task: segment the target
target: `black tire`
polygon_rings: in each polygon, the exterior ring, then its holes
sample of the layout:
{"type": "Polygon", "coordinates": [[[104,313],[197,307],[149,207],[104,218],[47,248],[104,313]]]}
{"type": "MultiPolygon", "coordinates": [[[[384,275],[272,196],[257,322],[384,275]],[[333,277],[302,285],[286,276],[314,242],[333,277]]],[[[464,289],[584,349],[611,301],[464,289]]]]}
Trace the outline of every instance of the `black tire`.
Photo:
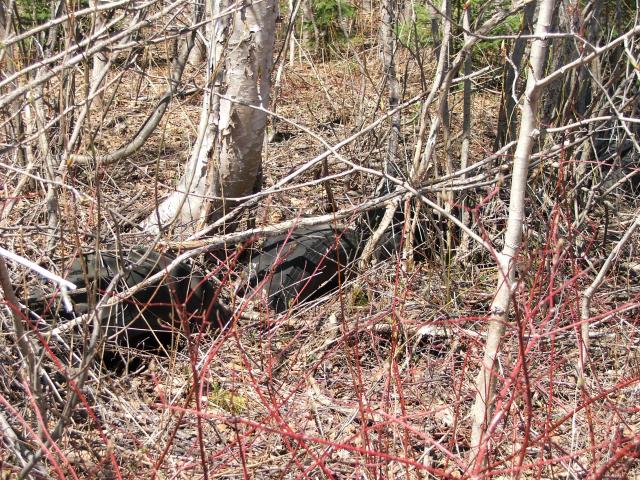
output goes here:
{"type": "Polygon", "coordinates": [[[270,305],[277,313],[287,310],[294,301],[301,302],[319,297],[339,287],[339,276],[337,272],[342,271],[343,279],[348,275],[349,265],[357,257],[359,241],[356,234],[352,230],[336,231],[329,224],[309,227],[300,227],[293,231],[266,240],[259,254],[252,259],[250,269],[250,282],[253,287],[260,285],[267,290],[270,305]]]}
{"type": "MultiPolygon", "coordinates": [[[[172,344],[175,333],[187,327],[192,331],[197,331],[203,324],[217,326],[227,321],[216,299],[216,290],[214,285],[188,263],[182,262],[169,274],[107,310],[101,310],[101,323],[108,339],[122,346],[130,346],[143,349],[154,349],[172,344]]],[[[151,276],[163,271],[175,258],[170,255],[151,252],[143,261],[144,248],[134,248],[121,256],[114,252],[106,252],[87,254],[75,259],[66,278],[81,289],[69,294],[74,306],[74,315],[86,313],[89,305],[96,305],[117,273],[121,272],[121,278],[113,291],[114,295],[138,284],[151,276]]],[[[30,308],[47,320],[54,321],[60,316],[69,317],[59,304],[52,309],[51,302],[31,301],[30,308]]]]}

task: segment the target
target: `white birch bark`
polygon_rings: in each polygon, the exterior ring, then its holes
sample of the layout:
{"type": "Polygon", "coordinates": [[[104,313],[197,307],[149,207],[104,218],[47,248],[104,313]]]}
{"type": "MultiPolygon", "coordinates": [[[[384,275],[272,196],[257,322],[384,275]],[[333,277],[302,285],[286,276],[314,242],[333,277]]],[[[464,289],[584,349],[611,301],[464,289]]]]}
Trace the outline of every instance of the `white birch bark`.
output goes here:
{"type": "Polygon", "coordinates": [[[495,392],[495,368],[500,344],[508,319],[512,293],[515,286],[514,260],[521,246],[528,169],[537,123],[538,102],[541,89],[535,80],[542,78],[548,44],[545,38],[550,26],[554,7],[554,0],[541,0],[535,34],[535,38],[532,44],[524,102],[522,106],[521,124],[515,153],[509,205],[509,212],[503,250],[497,254],[498,272],[497,292],[492,303],[484,356],[480,372],[476,381],[476,397],[472,412],[473,423],[472,427],[470,459],[476,475],[483,466],[487,444],[491,434],[489,427],[492,423],[492,409],[495,392]]]}
{"type": "MultiPolygon", "coordinates": [[[[109,60],[105,51],[101,51],[93,56],[93,62],[91,75],[90,90],[97,91],[106,75],[107,64],[109,60]]],[[[97,10],[100,0],[90,0],[90,6],[95,9],[93,24],[94,22],[93,32],[99,32],[106,29],[106,24],[103,12],[97,10]]],[[[103,100],[104,94],[101,92],[96,95],[94,99],[96,109],[101,110],[103,109],[103,100]]]]}
{"type": "Polygon", "coordinates": [[[208,66],[209,77],[216,71],[216,78],[210,78],[211,89],[206,90],[200,121],[198,139],[177,189],[141,224],[147,231],[155,233],[172,225],[177,234],[192,232],[198,223],[214,221],[235,205],[234,198],[252,194],[260,170],[263,140],[267,117],[265,112],[249,107],[253,105],[268,108],[277,4],[272,0],[249,4],[229,15],[219,16],[237,3],[231,0],[215,0],[212,11],[213,18],[217,18],[210,28],[208,66]]]}

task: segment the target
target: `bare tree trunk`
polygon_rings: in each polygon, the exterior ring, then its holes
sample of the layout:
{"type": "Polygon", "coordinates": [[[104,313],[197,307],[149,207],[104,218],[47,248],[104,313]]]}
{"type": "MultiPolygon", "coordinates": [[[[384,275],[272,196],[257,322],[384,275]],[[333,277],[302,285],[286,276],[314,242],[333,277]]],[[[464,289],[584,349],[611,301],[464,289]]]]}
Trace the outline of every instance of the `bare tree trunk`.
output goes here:
{"type": "MultiPolygon", "coordinates": [[[[389,110],[394,110],[399,103],[400,95],[400,88],[396,72],[396,64],[395,57],[397,44],[394,31],[397,26],[397,22],[398,6],[396,0],[385,0],[382,5],[381,35],[383,46],[383,58],[388,86],[388,92],[389,110]]],[[[400,112],[398,111],[391,116],[391,128],[388,136],[386,159],[384,167],[386,173],[390,173],[396,177],[396,172],[390,172],[387,170],[397,162],[397,154],[400,131],[400,112]]]]}
{"type": "MultiPolygon", "coordinates": [[[[464,60],[478,40],[478,36],[472,35],[456,55],[452,61],[449,69],[444,69],[448,59],[448,47],[450,39],[450,28],[446,28],[443,33],[442,45],[447,48],[441,48],[431,90],[422,105],[419,131],[413,157],[411,169],[409,176],[411,183],[418,185],[423,181],[430,165],[432,157],[435,151],[437,137],[443,122],[443,114],[446,109],[448,92],[454,76],[463,64],[464,60]],[[429,119],[430,111],[429,107],[436,97],[439,96],[438,109],[429,119]]],[[[370,260],[376,245],[383,232],[389,225],[393,216],[393,212],[398,206],[398,202],[388,202],[386,212],[375,233],[368,241],[360,258],[360,265],[362,269],[370,260]]],[[[500,9],[477,29],[476,33],[482,35],[487,33],[513,11],[504,10],[500,9]]],[[[448,215],[441,207],[431,205],[441,214],[448,215]]],[[[443,25],[450,23],[447,18],[443,18],[443,25]]],[[[460,221],[458,226],[465,227],[460,221]]],[[[416,222],[410,221],[412,226],[416,222]]],[[[521,3],[518,8],[522,7],[521,3]]]]}
{"type": "MultiPolygon", "coordinates": [[[[9,2],[9,0],[0,0],[0,38],[4,39],[8,34],[8,28],[10,21],[10,14],[12,6],[12,2],[9,2]]],[[[2,60],[2,56],[6,53],[4,48],[0,54],[0,61],[2,60]]]]}
{"type": "Polygon", "coordinates": [[[436,8],[434,3],[431,1],[426,1],[426,7],[430,18],[431,34],[435,57],[438,58],[439,54],[439,39],[440,35],[439,30],[439,24],[438,19],[439,13],[436,8]]]}
{"type": "MultiPolygon", "coordinates": [[[[275,62],[279,62],[274,81],[273,90],[273,99],[271,109],[274,114],[277,110],[277,102],[279,98],[282,80],[288,57],[290,65],[295,62],[295,58],[294,54],[296,41],[295,36],[295,30],[296,20],[301,2],[297,1],[289,0],[290,13],[288,23],[286,26],[286,34],[283,43],[283,48],[275,62]]],[[[277,135],[278,125],[278,119],[275,115],[271,121],[271,128],[268,134],[268,141],[270,141],[277,135]]]]}
{"type": "MultiPolygon", "coordinates": [[[[207,59],[207,50],[203,35],[206,34],[206,27],[199,27],[196,35],[194,39],[194,44],[188,56],[188,63],[195,66],[199,65],[207,59]]],[[[203,0],[198,0],[199,4],[206,3],[203,5],[197,5],[193,8],[202,8],[208,12],[210,8],[210,2],[203,0]]]]}
{"type": "MultiPolygon", "coordinates": [[[[464,170],[468,165],[471,134],[471,78],[464,79],[463,94],[463,117],[462,134],[460,168],[464,170]]],[[[463,18],[464,38],[466,44],[470,39],[471,24],[470,19],[470,8],[465,8],[463,14],[463,18]]],[[[470,215],[467,209],[467,202],[466,195],[463,191],[460,201],[461,209],[461,220],[464,225],[468,227],[470,222],[470,215]]],[[[461,229],[460,253],[464,254],[468,252],[469,248],[470,239],[467,233],[461,229]]],[[[464,76],[468,77],[471,73],[472,69],[472,52],[469,53],[464,62],[464,76]]],[[[467,175],[464,175],[460,178],[464,179],[467,175]]]]}
{"type": "MultiPolygon", "coordinates": [[[[447,175],[451,175],[454,170],[451,153],[450,144],[451,139],[448,95],[445,94],[442,98],[439,113],[441,119],[443,134],[443,139],[445,146],[445,157],[444,168],[447,175]]],[[[452,226],[450,222],[446,222],[446,235],[442,237],[442,245],[440,258],[442,259],[445,266],[449,263],[451,253],[453,237],[452,226]]],[[[450,37],[452,28],[451,21],[452,8],[450,0],[443,0],[441,9],[443,13],[443,38],[450,37]]],[[[454,201],[454,193],[451,191],[443,191],[441,195],[442,205],[447,214],[451,214],[454,201]]],[[[449,54],[450,44],[442,43],[441,48],[445,49],[444,57],[446,60],[444,64],[443,77],[447,75],[449,68],[449,54]]],[[[446,297],[449,298],[450,279],[449,275],[450,269],[446,268],[446,278],[447,290],[446,297]]]]}
{"type": "MultiPolygon", "coordinates": [[[[296,14],[298,9],[300,5],[300,1],[295,2],[295,5],[293,0],[288,0],[288,4],[290,13],[290,23],[289,27],[290,31],[288,33],[289,37],[288,42],[289,63],[293,64],[295,60],[295,56],[296,34],[295,30],[296,26],[296,14]]],[[[283,59],[282,66],[285,62],[283,59]]]]}
{"type": "Polygon", "coordinates": [[[318,50],[322,42],[321,36],[317,25],[310,0],[299,0],[302,2],[303,16],[303,25],[302,42],[303,46],[315,54],[318,50]],[[309,32],[308,28],[304,28],[304,22],[308,22],[312,25],[313,39],[309,39],[309,32]]]}
{"type": "Polygon", "coordinates": [[[237,4],[232,0],[218,1],[214,5],[212,15],[216,19],[211,28],[208,73],[217,72],[217,76],[209,79],[213,87],[205,94],[199,128],[198,140],[176,191],[167,198],[141,225],[151,233],[173,226],[177,232],[193,231],[198,223],[214,221],[236,205],[234,199],[252,194],[258,179],[262,160],[261,154],[267,117],[265,112],[251,107],[268,108],[277,3],[273,0],[248,5],[229,15],[221,15],[227,8],[231,9],[237,4]]]}
{"type": "MultiPolygon", "coordinates": [[[[516,127],[516,99],[521,92],[517,87],[517,80],[521,70],[521,66],[527,43],[527,39],[520,37],[515,41],[509,62],[505,62],[503,77],[502,94],[502,99],[500,107],[497,132],[494,147],[494,151],[498,150],[503,146],[515,139],[516,127]]],[[[524,10],[522,23],[520,31],[520,35],[529,35],[532,31],[532,23],[536,5],[534,1],[525,6],[524,10]]]]}
{"type": "MultiPolygon", "coordinates": [[[[562,121],[564,107],[568,104],[569,96],[570,84],[574,71],[572,70],[557,79],[548,86],[541,101],[541,117],[543,122],[547,125],[560,125],[562,121]]],[[[567,38],[558,38],[551,41],[553,54],[549,59],[550,67],[550,71],[556,71],[560,68],[568,63],[579,54],[572,40],[567,38]]],[[[567,5],[567,0],[563,0],[557,3],[555,15],[554,14],[552,29],[569,32],[573,31],[572,24],[571,10],[575,8],[571,5],[567,5]]]]}
{"type": "Polygon", "coordinates": [[[497,291],[491,306],[491,311],[483,362],[476,383],[476,397],[472,412],[473,420],[471,440],[470,460],[477,475],[485,463],[485,456],[492,429],[496,423],[492,417],[492,409],[495,392],[495,375],[496,361],[501,340],[508,320],[512,294],[515,286],[515,276],[514,261],[521,244],[523,224],[525,213],[525,197],[527,182],[527,175],[536,126],[540,89],[536,83],[543,75],[548,46],[544,36],[549,32],[555,0],[541,0],[534,38],[531,50],[528,75],[518,140],[515,153],[509,205],[509,211],[503,249],[497,256],[498,274],[497,291]]]}
{"type": "MultiPolygon", "coordinates": [[[[98,90],[104,78],[105,78],[109,60],[105,51],[103,50],[94,55],[92,69],[91,73],[90,90],[98,90]]],[[[93,30],[94,34],[107,28],[103,13],[96,10],[93,19],[93,30]]],[[[97,94],[93,101],[97,110],[103,110],[103,92],[97,94]]],[[[90,0],[90,6],[97,9],[100,0],[90,0]]]]}
{"type": "MultiPolygon", "coordinates": [[[[414,151],[414,157],[410,177],[414,182],[419,183],[423,178],[426,168],[422,168],[421,160],[431,154],[426,152],[429,148],[429,142],[424,154],[422,156],[422,139],[426,131],[427,120],[429,111],[428,106],[433,100],[437,94],[441,86],[443,78],[446,75],[445,66],[447,58],[447,49],[439,49],[438,63],[436,68],[435,79],[428,97],[423,104],[420,123],[420,130],[419,139],[414,151]]],[[[374,251],[383,233],[390,225],[396,211],[400,204],[398,200],[388,202],[384,216],[377,227],[376,231],[368,241],[360,257],[360,268],[364,268],[370,261],[374,251]]],[[[430,138],[434,138],[441,125],[441,116],[435,114],[436,119],[430,125],[430,138]]],[[[450,29],[446,29],[443,35],[443,39],[442,43],[448,45],[450,29]]],[[[411,241],[405,243],[405,252],[409,251],[412,247],[411,241]]],[[[411,224],[410,216],[408,211],[406,211],[407,218],[406,223],[411,224]]],[[[444,6],[446,7],[447,0],[443,0],[444,6]]],[[[445,25],[448,19],[444,19],[445,25]]],[[[408,240],[411,240],[411,232],[408,240]]],[[[409,206],[408,201],[405,206],[409,206]]],[[[408,257],[407,253],[403,256],[408,257]]]]}
{"type": "MultiPolygon", "coordinates": [[[[397,76],[396,67],[396,61],[397,41],[395,32],[397,28],[400,14],[400,6],[396,0],[385,0],[382,5],[381,35],[383,51],[383,58],[388,86],[388,93],[389,109],[394,110],[400,102],[400,87],[397,76]]],[[[400,177],[398,162],[398,152],[401,122],[401,115],[399,110],[391,116],[391,126],[387,143],[387,150],[384,165],[384,173],[396,177],[400,177]]],[[[383,229],[379,227],[369,243],[368,241],[362,256],[361,268],[364,268],[383,233],[383,229]]],[[[392,222],[396,211],[399,205],[398,201],[390,202],[380,224],[387,225],[392,222]]],[[[407,241],[408,249],[412,246],[411,229],[409,229],[407,241]]],[[[411,255],[406,255],[406,267],[411,268],[411,255]]],[[[408,198],[405,202],[405,212],[409,211],[410,201],[408,198]]],[[[389,180],[384,180],[387,185],[386,191],[391,189],[389,180]]]]}

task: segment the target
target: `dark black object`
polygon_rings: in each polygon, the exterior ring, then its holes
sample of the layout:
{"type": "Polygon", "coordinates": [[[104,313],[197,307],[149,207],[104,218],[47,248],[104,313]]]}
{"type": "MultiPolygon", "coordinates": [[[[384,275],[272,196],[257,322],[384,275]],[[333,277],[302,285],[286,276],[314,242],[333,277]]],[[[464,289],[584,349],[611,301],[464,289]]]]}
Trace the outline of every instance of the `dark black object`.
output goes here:
{"type": "MultiPolygon", "coordinates": [[[[606,190],[629,174],[629,181],[622,183],[621,188],[635,194],[640,193],[640,157],[634,147],[634,141],[628,137],[628,130],[622,127],[619,121],[609,121],[596,132],[594,141],[596,158],[604,172],[604,177],[601,186],[602,190],[606,190]]],[[[631,126],[631,132],[636,142],[640,139],[640,126],[631,126]]]]}
{"type": "MultiPolygon", "coordinates": [[[[396,256],[402,252],[405,223],[404,202],[400,202],[388,227],[383,233],[372,256],[378,261],[383,261],[396,256]]],[[[384,206],[363,213],[358,220],[357,227],[361,243],[365,243],[377,229],[386,212],[386,207],[384,206]]],[[[413,258],[417,261],[422,261],[426,258],[425,251],[425,243],[428,239],[424,221],[419,221],[414,231],[413,246],[413,258]]],[[[387,194],[390,187],[386,186],[381,192],[387,194]]]]}
{"type": "MultiPolygon", "coordinates": [[[[130,346],[143,349],[154,349],[171,345],[177,332],[197,332],[200,328],[217,327],[223,325],[229,319],[217,300],[216,287],[190,263],[182,262],[158,280],[111,307],[100,310],[100,319],[109,343],[113,342],[123,346],[130,346]]],[[[111,294],[115,296],[165,269],[175,258],[170,255],[151,251],[146,256],[143,248],[131,250],[120,255],[114,252],[104,252],[83,255],[73,262],[66,278],[78,286],[80,290],[69,293],[74,309],[74,313],[65,312],[59,299],[32,299],[29,303],[30,308],[48,321],[54,321],[58,318],[69,318],[85,313],[100,300],[117,274],[122,274],[111,294]]]]}
{"type": "MultiPolygon", "coordinates": [[[[386,260],[392,257],[397,253],[401,251],[402,235],[404,224],[404,213],[399,205],[388,228],[383,233],[372,256],[378,261],[386,260]]],[[[358,227],[360,232],[360,242],[364,245],[377,229],[385,213],[386,208],[380,208],[365,213],[362,216],[358,227]]]]}
{"type": "Polygon", "coordinates": [[[330,225],[324,225],[298,227],[293,231],[267,239],[262,246],[261,252],[253,257],[249,269],[250,285],[254,287],[259,286],[267,291],[270,306],[278,313],[287,310],[293,302],[298,303],[318,297],[338,288],[340,271],[344,280],[349,272],[349,265],[359,254],[359,237],[352,229],[336,230],[330,225]]]}

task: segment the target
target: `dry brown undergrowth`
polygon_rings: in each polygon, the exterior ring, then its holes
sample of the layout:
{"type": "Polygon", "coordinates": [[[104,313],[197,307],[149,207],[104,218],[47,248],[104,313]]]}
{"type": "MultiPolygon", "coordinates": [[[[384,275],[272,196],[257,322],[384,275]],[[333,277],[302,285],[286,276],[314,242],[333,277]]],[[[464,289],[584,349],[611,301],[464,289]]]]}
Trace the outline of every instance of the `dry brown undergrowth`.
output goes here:
{"type": "MultiPolygon", "coordinates": [[[[79,410],[58,446],[71,466],[84,478],[112,478],[115,474],[103,455],[111,448],[124,478],[148,478],[159,467],[162,478],[193,478],[200,469],[200,445],[204,446],[210,478],[287,478],[287,472],[305,473],[308,478],[325,478],[330,470],[338,479],[374,471],[384,478],[418,478],[412,465],[421,464],[457,475],[469,438],[467,414],[474,392],[470,390],[481,350],[486,310],[491,299],[495,270],[477,265],[465,271],[444,272],[440,264],[429,260],[411,273],[389,260],[351,280],[342,292],[325,301],[307,305],[279,319],[263,309],[257,323],[238,321],[226,331],[207,334],[189,349],[176,350],[170,357],[146,358],[148,368],[122,377],[95,370],[96,377],[86,385],[96,420],[79,410]],[[198,392],[194,392],[191,361],[196,357],[203,372],[198,392]],[[109,440],[107,446],[96,430],[101,428],[109,440]]],[[[335,142],[374,117],[382,82],[376,52],[366,51],[367,81],[355,63],[338,60],[319,65],[295,64],[287,68],[277,106],[278,112],[335,142]],[[358,98],[361,80],[367,82],[365,99],[358,98]]],[[[103,206],[134,222],[146,216],[159,196],[166,194],[177,179],[195,136],[200,98],[196,94],[175,100],[161,127],[140,153],[125,161],[97,170],[103,206]]],[[[575,334],[561,318],[572,310],[567,306],[548,327],[559,331],[534,342],[529,353],[532,407],[557,420],[571,411],[580,395],[574,383],[577,350],[575,334]],[[553,359],[553,376],[546,373],[548,358],[553,359]]],[[[594,327],[593,380],[603,391],[639,372],[636,307],[594,327]]],[[[572,433],[567,422],[545,442],[545,452],[534,448],[525,464],[605,442],[616,428],[626,435],[638,433],[640,393],[636,386],[625,398],[609,398],[591,404],[590,415],[606,426],[614,409],[637,409],[611,430],[591,432],[577,419],[572,433]]],[[[132,88],[139,79],[127,73],[95,143],[96,152],[107,152],[128,140],[162,86],[160,75],[144,77],[140,90],[132,88]]],[[[265,160],[266,186],[323,149],[315,141],[284,122],[277,123],[278,132],[292,135],[284,141],[268,145],[265,160]]],[[[70,255],[78,246],[93,245],[97,232],[107,233],[112,218],[63,194],[65,235],[78,239],[53,256],[70,255]]],[[[43,206],[41,197],[22,198],[14,217],[21,228],[4,240],[15,250],[51,266],[40,253],[47,239],[37,231],[43,206]]],[[[259,223],[320,212],[324,192],[320,185],[273,195],[257,212],[259,223]]],[[[494,92],[475,96],[474,108],[488,114],[478,119],[473,141],[474,156],[485,156],[498,99],[494,92]]],[[[373,168],[382,163],[384,129],[347,147],[343,154],[373,168]]],[[[9,379],[16,378],[15,358],[2,338],[2,390],[25,416],[30,406],[21,400],[21,389],[9,379]]],[[[496,456],[506,458],[518,449],[507,437],[522,426],[523,419],[507,413],[496,443],[496,456]]],[[[67,183],[94,197],[98,183],[90,168],[72,166],[67,183]]],[[[617,277],[595,298],[598,311],[611,311],[626,301],[613,295],[624,277],[617,277]]],[[[364,186],[357,177],[348,183],[335,182],[331,185],[343,205],[364,186]]],[[[517,332],[511,330],[505,340],[503,366],[517,361],[517,332]]],[[[630,275],[624,290],[638,299],[637,277],[630,275]]],[[[545,479],[564,471],[559,463],[543,468],[545,479]]],[[[416,127],[408,120],[403,133],[409,145],[416,127]]],[[[196,84],[201,81],[197,71],[189,72],[196,84]]],[[[417,122],[415,109],[405,116],[417,122]]],[[[418,87],[410,82],[408,96],[418,87]]]]}

